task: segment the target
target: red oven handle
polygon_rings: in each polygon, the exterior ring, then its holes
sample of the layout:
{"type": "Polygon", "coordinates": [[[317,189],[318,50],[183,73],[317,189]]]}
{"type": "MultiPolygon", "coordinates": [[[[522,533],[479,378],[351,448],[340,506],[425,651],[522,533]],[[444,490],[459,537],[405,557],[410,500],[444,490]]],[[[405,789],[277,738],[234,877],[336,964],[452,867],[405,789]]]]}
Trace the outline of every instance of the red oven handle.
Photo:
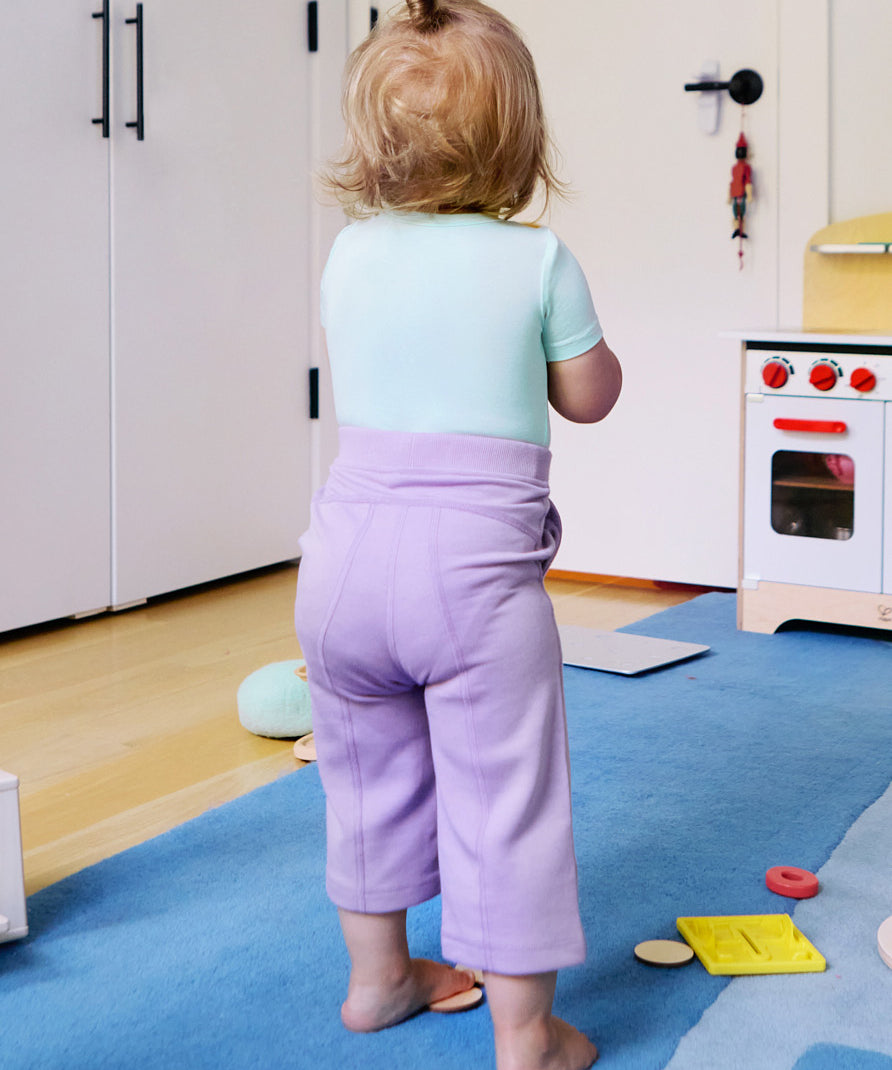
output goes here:
{"type": "Polygon", "coordinates": [[[773,425],[777,430],[835,434],[841,434],[847,431],[847,424],[841,421],[811,420],[777,418],[773,421],[773,425]]]}

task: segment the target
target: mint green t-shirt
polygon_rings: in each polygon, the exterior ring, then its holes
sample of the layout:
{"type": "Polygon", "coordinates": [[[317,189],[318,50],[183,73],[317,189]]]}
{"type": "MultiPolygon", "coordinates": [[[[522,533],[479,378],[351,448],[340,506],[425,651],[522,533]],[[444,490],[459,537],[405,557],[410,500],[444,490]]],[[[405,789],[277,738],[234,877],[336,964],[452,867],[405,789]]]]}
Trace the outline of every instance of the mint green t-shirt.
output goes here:
{"type": "Polygon", "coordinates": [[[546,362],[568,359],[590,350],[603,336],[582,269],[564,244],[549,230],[474,214],[443,215],[385,212],[345,227],[334,243],[322,280],[322,320],[326,335],[339,425],[416,432],[449,432],[502,437],[549,445],[546,362]]]}

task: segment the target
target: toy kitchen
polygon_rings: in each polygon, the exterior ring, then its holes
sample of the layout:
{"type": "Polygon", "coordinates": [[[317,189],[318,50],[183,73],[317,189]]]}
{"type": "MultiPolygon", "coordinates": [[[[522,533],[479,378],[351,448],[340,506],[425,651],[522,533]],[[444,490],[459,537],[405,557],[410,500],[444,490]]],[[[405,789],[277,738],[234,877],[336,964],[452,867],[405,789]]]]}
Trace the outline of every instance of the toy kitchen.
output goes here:
{"type": "Polygon", "coordinates": [[[892,630],[892,217],[891,213],[831,225],[814,236],[805,257],[804,330],[740,333],[742,369],[741,521],[738,594],[738,628],[770,633],[789,620],[805,620],[892,630]]]}

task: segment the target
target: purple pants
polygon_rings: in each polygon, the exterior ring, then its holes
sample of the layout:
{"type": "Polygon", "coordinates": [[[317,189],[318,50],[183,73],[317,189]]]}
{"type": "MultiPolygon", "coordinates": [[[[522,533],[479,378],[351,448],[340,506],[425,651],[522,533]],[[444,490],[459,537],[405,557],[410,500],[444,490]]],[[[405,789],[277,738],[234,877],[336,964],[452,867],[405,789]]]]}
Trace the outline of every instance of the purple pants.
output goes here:
{"type": "Polygon", "coordinates": [[[579,915],[559,637],[542,578],[560,542],[560,521],[548,498],[549,450],[530,443],[469,435],[421,434],[341,428],[340,451],[327,484],[314,498],[311,527],[303,538],[295,621],[307,666],[319,768],[327,799],[328,893],[337,906],[367,914],[406,909],[442,892],[442,945],[444,957],[507,975],[542,972],[583,962],[586,948],[579,915]]]}

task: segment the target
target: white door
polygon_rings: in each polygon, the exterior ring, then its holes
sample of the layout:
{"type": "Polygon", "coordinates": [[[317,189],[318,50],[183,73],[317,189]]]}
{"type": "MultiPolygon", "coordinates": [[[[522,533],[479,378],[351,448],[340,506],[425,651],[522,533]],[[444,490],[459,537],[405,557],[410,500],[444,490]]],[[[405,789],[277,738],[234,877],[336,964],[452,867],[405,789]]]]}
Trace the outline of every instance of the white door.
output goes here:
{"type": "Polygon", "coordinates": [[[115,605],[296,556],[309,501],[308,327],[308,61],[305,4],[279,0],[249,6],[239,0],[202,4],[170,0],[144,0],[143,12],[144,141],[126,123],[136,121],[136,47],[135,4],[116,0],[112,209],[113,286],[114,600],[115,605]]]}
{"type": "Polygon", "coordinates": [[[553,418],[553,493],[566,524],[557,569],[731,586],[737,578],[739,407],[739,344],[719,337],[722,330],[771,326],[777,318],[777,200],[778,0],[755,0],[744,7],[733,0],[640,0],[633,4],[595,4],[588,0],[496,0],[496,5],[523,29],[538,65],[548,114],[563,158],[561,172],[575,189],[571,200],[554,211],[551,224],[584,265],[609,342],[623,362],[626,388],[615,412],[598,428],[582,427],[553,418]],[[719,132],[709,135],[698,127],[699,95],[683,91],[709,60],[718,62],[722,80],[745,68],[757,69],[764,81],[764,95],[747,110],[746,127],[755,179],[755,199],[749,212],[744,265],[741,272],[727,199],[742,109],[723,93],[719,132]]]}
{"type": "Polygon", "coordinates": [[[0,51],[0,143],[4,162],[0,174],[0,626],[0,631],[105,606],[109,603],[108,192],[108,142],[92,119],[102,114],[102,22],[91,15],[102,7],[101,0],[47,0],[40,4],[4,4],[0,51]]]}

